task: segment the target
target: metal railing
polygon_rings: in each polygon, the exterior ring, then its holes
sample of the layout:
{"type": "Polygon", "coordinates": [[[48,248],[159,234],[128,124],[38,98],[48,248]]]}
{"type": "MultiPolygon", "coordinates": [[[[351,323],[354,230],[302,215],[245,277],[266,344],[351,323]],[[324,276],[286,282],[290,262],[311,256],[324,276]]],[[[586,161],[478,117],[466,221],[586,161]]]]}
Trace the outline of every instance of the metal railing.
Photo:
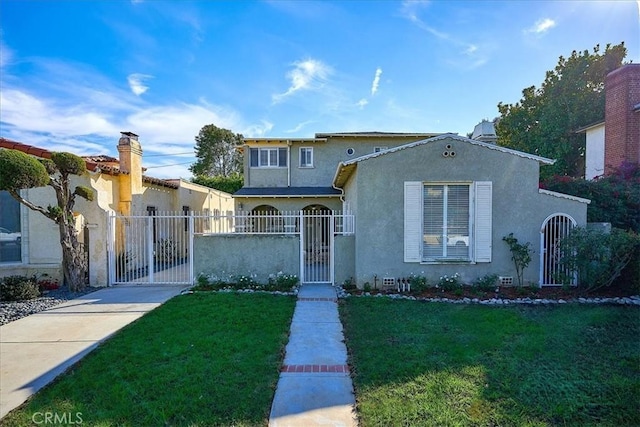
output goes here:
{"type": "Polygon", "coordinates": [[[353,214],[336,211],[320,211],[316,212],[306,211],[284,211],[248,212],[240,211],[230,215],[226,214],[192,213],[195,224],[195,233],[203,235],[226,234],[300,234],[300,226],[303,222],[303,218],[320,218],[333,221],[335,233],[345,235],[353,234],[355,230],[355,219],[353,214]]]}

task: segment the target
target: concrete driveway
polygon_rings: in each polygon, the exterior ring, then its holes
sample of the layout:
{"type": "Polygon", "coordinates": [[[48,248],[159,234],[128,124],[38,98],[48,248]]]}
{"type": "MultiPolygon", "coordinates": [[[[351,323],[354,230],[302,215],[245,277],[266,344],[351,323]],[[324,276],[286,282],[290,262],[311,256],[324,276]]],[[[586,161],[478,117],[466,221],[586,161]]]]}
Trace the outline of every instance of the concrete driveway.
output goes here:
{"type": "Polygon", "coordinates": [[[137,286],[118,286],[104,289],[4,325],[0,326],[0,418],[26,401],[29,397],[95,348],[98,344],[123,327],[157,307],[183,290],[186,286],[158,285],[139,285],[137,286]]]}

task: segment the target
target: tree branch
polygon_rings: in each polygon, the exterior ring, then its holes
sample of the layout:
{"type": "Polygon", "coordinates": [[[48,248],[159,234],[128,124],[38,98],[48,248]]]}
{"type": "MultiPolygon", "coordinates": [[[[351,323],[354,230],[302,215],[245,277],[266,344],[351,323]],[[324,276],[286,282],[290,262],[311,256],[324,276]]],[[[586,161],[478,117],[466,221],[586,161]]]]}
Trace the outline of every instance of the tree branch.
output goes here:
{"type": "Polygon", "coordinates": [[[13,190],[8,190],[8,193],[15,199],[19,202],[28,207],[28,208],[41,213],[48,218],[57,223],[57,219],[54,215],[53,217],[48,210],[40,206],[36,205],[29,201],[23,198],[17,191],[13,190]]]}

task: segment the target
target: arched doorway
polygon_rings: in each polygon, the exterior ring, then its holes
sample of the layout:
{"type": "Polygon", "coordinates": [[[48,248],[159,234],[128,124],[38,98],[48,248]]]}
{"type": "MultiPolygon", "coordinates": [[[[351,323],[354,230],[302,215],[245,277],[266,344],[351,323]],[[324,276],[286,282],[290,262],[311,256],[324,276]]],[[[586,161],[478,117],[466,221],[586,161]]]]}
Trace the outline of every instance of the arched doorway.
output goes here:
{"type": "Polygon", "coordinates": [[[577,278],[572,272],[560,265],[561,252],[560,247],[561,240],[567,236],[576,225],[576,221],[569,215],[560,213],[555,213],[546,218],[541,227],[540,274],[540,286],[546,286],[563,285],[563,278],[569,277],[571,285],[577,285],[577,278]]]}
{"type": "Polygon", "coordinates": [[[323,205],[316,204],[309,205],[302,209],[303,213],[302,217],[303,223],[300,229],[301,233],[301,253],[302,281],[307,283],[320,282],[332,282],[333,252],[333,236],[331,210],[323,205]]]}
{"type": "Polygon", "coordinates": [[[279,214],[279,211],[274,207],[270,205],[260,205],[251,210],[252,213],[250,227],[251,232],[256,233],[266,233],[283,232],[284,228],[283,219],[279,214]]]}

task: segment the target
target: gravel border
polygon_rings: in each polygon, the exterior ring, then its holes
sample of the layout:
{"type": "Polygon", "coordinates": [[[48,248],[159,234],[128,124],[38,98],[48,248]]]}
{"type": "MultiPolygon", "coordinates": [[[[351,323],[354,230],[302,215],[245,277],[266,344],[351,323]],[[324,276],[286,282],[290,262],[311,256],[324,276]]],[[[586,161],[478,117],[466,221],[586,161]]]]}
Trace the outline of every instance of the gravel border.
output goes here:
{"type": "Polygon", "coordinates": [[[554,299],[532,298],[527,297],[514,299],[488,298],[483,299],[479,298],[451,298],[441,297],[427,298],[395,293],[389,294],[373,294],[366,292],[360,295],[355,296],[348,293],[340,286],[336,286],[338,298],[367,297],[378,297],[394,299],[403,299],[430,302],[444,302],[458,304],[504,305],[526,304],[527,305],[550,305],[574,303],[583,304],[606,304],[623,305],[640,306],[640,295],[636,295],[627,297],[600,297],[586,298],[582,297],[569,299],[554,299]]]}
{"type": "Polygon", "coordinates": [[[71,292],[65,287],[56,290],[48,291],[46,295],[31,300],[19,301],[14,301],[8,302],[4,301],[0,302],[0,325],[4,325],[8,323],[38,312],[43,311],[65,302],[99,290],[104,288],[98,287],[86,287],[83,291],[75,292],[71,292]]]}

